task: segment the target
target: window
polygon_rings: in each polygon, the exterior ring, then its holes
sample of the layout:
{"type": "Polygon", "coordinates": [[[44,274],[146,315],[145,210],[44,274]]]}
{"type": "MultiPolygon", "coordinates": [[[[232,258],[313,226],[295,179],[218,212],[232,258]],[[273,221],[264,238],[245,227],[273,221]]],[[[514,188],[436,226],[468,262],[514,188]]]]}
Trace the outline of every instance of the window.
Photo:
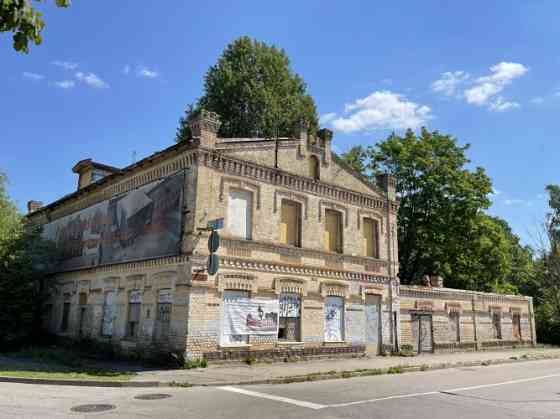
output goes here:
{"type": "Polygon", "coordinates": [[[252,192],[241,190],[230,190],[229,195],[227,220],[228,218],[228,230],[231,236],[251,240],[252,222],[252,192]]]}
{"type": "Polygon", "coordinates": [[[248,335],[237,335],[231,334],[231,330],[235,329],[231,323],[234,321],[234,316],[230,316],[230,305],[238,305],[240,301],[249,298],[249,292],[241,290],[224,290],[223,295],[223,315],[222,332],[221,345],[231,345],[248,343],[248,335]]]}
{"type": "Polygon", "coordinates": [[[169,340],[170,323],[172,312],[172,307],[173,299],[171,289],[159,289],[156,311],[154,329],[153,339],[160,342],[169,340]]]}
{"type": "Polygon", "coordinates": [[[87,300],[87,293],[83,292],[79,294],[79,325],[78,332],[79,336],[82,336],[84,331],[84,325],[86,316],[87,300]]]}
{"type": "Polygon", "coordinates": [[[460,342],[460,313],[455,311],[449,313],[449,322],[450,338],[451,340],[456,342],[460,342]]]}
{"type": "Polygon", "coordinates": [[[130,337],[137,337],[138,333],[138,326],[140,321],[141,305],[141,290],[133,290],[130,292],[128,312],[127,335],[130,337]]]}
{"type": "Polygon", "coordinates": [[[301,204],[291,201],[283,200],[281,206],[280,236],[280,242],[297,247],[301,247],[301,204]]]}
{"type": "Polygon", "coordinates": [[[370,257],[379,258],[379,239],[378,241],[379,224],[377,220],[372,219],[368,218],[363,218],[363,236],[364,248],[365,256],[370,257]]]}
{"type": "Polygon", "coordinates": [[[114,311],[114,291],[107,291],[104,296],[103,316],[102,323],[102,336],[112,336],[113,331],[114,311]]]}
{"type": "Polygon", "coordinates": [[[65,332],[66,331],[68,330],[69,321],[70,303],[71,302],[65,302],[63,305],[63,314],[61,327],[61,331],[65,332]]]}
{"type": "Polygon", "coordinates": [[[492,315],[493,336],[494,339],[502,339],[501,326],[501,314],[498,312],[493,312],[492,315]]]}
{"type": "Polygon", "coordinates": [[[291,293],[282,293],[279,300],[280,310],[279,318],[278,341],[296,342],[301,340],[301,298],[299,294],[291,293]]]}
{"type": "Polygon", "coordinates": [[[315,180],[319,180],[320,178],[320,165],[319,160],[316,156],[312,155],[309,160],[309,176],[315,180]]]}
{"type": "Polygon", "coordinates": [[[344,340],[344,301],[342,297],[334,296],[327,296],[325,302],[325,342],[339,342],[344,340]]]}
{"type": "Polygon", "coordinates": [[[513,329],[513,339],[516,340],[520,341],[522,340],[521,327],[520,313],[513,313],[512,317],[513,329]]]}
{"type": "Polygon", "coordinates": [[[325,247],[327,251],[342,253],[342,216],[340,212],[328,209],[326,209],[325,214],[325,247]]]}

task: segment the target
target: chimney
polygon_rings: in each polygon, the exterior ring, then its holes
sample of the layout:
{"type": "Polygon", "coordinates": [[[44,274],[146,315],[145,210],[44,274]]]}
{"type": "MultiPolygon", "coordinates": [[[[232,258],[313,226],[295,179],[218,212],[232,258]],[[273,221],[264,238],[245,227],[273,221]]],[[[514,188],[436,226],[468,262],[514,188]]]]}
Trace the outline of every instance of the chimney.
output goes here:
{"type": "Polygon", "coordinates": [[[317,134],[320,140],[320,144],[324,149],[325,163],[329,164],[331,160],[332,144],[333,133],[330,129],[326,128],[321,128],[317,134]]]}
{"type": "Polygon", "coordinates": [[[430,278],[430,283],[431,287],[442,288],[444,287],[443,280],[443,279],[441,276],[437,275],[431,275],[430,278]]]}
{"type": "Polygon", "coordinates": [[[43,202],[39,201],[31,200],[29,202],[28,200],[27,207],[28,213],[32,213],[32,212],[36,211],[42,207],[43,207],[43,202]]]}
{"type": "Polygon", "coordinates": [[[386,173],[385,174],[377,175],[376,178],[378,186],[386,192],[389,199],[393,201],[396,200],[396,181],[394,176],[386,173]]]}
{"type": "Polygon", "coordinates": [[[215,148],[218,133],[221,123],[219,116],[217,113],[202,109],[190,117],[188,122],[192,133],[193,138],[198,138],[200,146],[211,149],[215,148]]]}

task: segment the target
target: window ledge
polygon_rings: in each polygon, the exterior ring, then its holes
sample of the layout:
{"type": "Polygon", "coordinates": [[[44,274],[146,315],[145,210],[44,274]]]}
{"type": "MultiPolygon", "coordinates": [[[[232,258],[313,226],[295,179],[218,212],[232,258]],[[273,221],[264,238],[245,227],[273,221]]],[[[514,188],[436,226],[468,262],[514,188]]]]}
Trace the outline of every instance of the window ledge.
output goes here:
{"type": "Polygon", "coordinates": [[[249,348],[253,345],[245,343],[244,343],[241,343],[237,344],[228,344],[220,345],[220,348],[226,349],[239,348],[249,348]]]}
{"type": "Polygon", "coordinates": [[[323,343],[324,345],[333,344],[348,344],[348,342],[343,340],[344,341],[324,341],[323,343]]]}
{"type": "Polygon", "coordinates": [[[277,341],[277,345],[282,346],[289,346],[298,345],[303,346],[304,344],[304,342],[300,341],[277,341]]]}

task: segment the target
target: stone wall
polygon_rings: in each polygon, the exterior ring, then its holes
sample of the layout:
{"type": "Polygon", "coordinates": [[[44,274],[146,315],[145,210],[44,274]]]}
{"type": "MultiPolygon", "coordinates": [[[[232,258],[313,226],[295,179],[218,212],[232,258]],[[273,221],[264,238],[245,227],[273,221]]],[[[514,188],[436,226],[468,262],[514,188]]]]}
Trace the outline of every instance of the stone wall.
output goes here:
{"type": "Polygon", "coordinates": [[[428,330],[434,351],[465,350],[475,350],[496,347],[510,347],[536,344],[532,303],[532,299],[528,297],[503,295],[442,288],[401,286],[399,298],[400,303],[401,347],[411,347],[418,350],[418,319],[420,315],[429,322],[430,326],[428,330]],[[520,336],[514,336],[513,315],[519,315],[520,336]],[[499,323],[493,323],[493,313],[498,313],[499,323]],[[458,334],[456,327],[457,316],[459,328],[458,334]]]}

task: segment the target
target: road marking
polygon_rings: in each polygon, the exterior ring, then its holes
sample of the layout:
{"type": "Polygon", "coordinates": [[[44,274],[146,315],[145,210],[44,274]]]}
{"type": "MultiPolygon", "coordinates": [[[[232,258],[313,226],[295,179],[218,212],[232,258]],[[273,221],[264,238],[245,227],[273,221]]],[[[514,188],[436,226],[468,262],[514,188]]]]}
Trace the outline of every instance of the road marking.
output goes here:
{"type": "Polygon", "coordinates": [[[316,410],[322,409],[328,407],[327,405],[318,404],[284,397],[263,393],[252,391],[234,387],[228,386],[223,386],[218,389],[243,394],[249,396],[266,399],[282,402],[298,406],[316,410]]]}
{"type": "Polygon", "coordinates": [[[440,391],[429,391],[431,392],[418,393],[414,393],[399,395],[390,396],[379,398],[365,400],[350,402],[335,404],[331,404],[326,407],[344,407],[361,404],[371,403],[385,400],[400,399],[405,398],[418,397],[428,395],[438,394],[440,391]]]}
{"type": "Polygon", "coordinates": [[[560,374],[551,374],[547,375],[522,379],[508,381],[497,383],[488,384],[466,387],[458,388],[446,390],[441,390],[444,392],[450,392],[448,393],[456,392],[472,390],[484,388],[494,387],[498,386],[514,384],[527,382],[536,381],[549,378],[560,377],[560,374]]]}
{"type": "Polygon", "coordinates": [[[302,407],[318,410],[326,408],[337,408],[363,404],[373,403],[381,401],[419,397],[437,394],[442,394],[473,390],[484,388],[494,387],[528,382],[541,380],[551,378],[560,377],[560,373],[547,375],[495,383],[487,384],[444,390],[439,390],[426,392],[395,395],[371,399],[349,402],[325,405],[264,393],[252,391],[235,387],[229,386],[218,387],[219,389],[254,397],[272,400],[286,403],[302,407]]]}

